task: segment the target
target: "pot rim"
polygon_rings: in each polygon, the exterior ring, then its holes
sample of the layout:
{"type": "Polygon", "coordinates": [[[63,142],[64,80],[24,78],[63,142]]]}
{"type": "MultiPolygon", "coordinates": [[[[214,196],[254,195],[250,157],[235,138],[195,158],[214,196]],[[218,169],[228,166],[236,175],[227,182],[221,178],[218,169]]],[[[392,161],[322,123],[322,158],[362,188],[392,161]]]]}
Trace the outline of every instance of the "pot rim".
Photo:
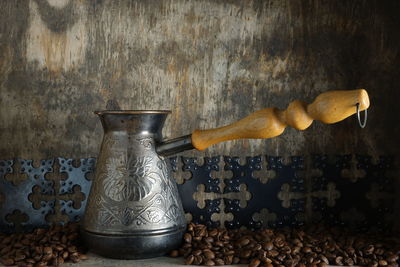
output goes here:
{"type": "Polygon", "coordinates": [[[102,110],[98,111],[94,111],[94,113],[98,115],[109,114],[123,115],[146,114],[169,114],[172,112],[169,110],[102,110]]]}

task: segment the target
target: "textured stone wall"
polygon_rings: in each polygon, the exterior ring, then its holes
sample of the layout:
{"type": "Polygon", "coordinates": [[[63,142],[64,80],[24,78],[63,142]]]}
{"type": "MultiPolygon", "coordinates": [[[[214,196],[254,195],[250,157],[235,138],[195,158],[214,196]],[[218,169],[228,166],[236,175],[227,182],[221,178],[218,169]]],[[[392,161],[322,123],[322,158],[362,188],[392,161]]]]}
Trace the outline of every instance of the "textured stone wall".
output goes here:
{"type": "Polygon", "coordinates": [[[187,152],[186,155],[254,155],[261,154],[286,155],[318,153],[362,153],[376,156],[382,154],[397,154],[399,99],[400,68],[399,1],[195,1],[128,1],[16,0],[0,1],[0,156],[5,159],[14,157],[36,159],[58,156],[77,157],[96,156],[101,139],[101,124],[92,111],[105,108],[107,100],[115,97],[123,109],[169,109],[173,112],[167,122],[164,133],[167,138],[188,134],[194,129],[221,126],[239,119],[256,110],[273,106],[284,109],[291,100],[298,99],[309,101],[325,90],[367,88],[371,101],[368,125],[363,131],[357,126],[355,116],[335,125],[323,125],[317,122],[303,133],[289,128],[282,136],[269,140],[242,140],[216,145],[204,152],[187,152]]]}

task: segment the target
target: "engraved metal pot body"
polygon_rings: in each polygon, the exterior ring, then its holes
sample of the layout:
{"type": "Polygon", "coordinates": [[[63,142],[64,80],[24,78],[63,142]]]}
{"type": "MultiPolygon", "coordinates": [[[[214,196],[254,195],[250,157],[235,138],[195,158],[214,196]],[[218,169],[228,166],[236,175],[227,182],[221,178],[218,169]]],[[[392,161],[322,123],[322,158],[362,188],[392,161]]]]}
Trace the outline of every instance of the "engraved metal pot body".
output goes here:
{"type": "Polygon", "coordinates": [[[85,213],[82,233],[89,248],[96,253],[107,257],[131,259],[147,258],[162,255],[180,245],[186,224],[183,208],[169,164],[164,157],[160,156],[156,151],[156,145],[162,141],[162,128],[169,111],[103,111],[95,113],[100,117],[104,131],[103,141],[96,165],[96,172],[85,213]]]}

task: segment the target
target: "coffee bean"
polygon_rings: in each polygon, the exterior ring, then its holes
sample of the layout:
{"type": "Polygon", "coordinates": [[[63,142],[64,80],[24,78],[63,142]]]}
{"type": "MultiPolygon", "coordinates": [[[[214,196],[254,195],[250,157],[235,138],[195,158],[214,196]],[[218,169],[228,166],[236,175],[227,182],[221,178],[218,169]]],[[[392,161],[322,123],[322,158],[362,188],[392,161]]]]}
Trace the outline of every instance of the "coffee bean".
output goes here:
{"type": "Polygon", "coordinates": [[[329,264],[329,261],[327,257],[324,256],[326,255],[319,255],[319,257],[321,260],[322,261],[327,264],[329,264]]]}
{"type": "Polygon", "coordinates": [[[277,266],[283,265],[288,266],[325,266],[329,264],[346,265],[370,265],[383,260],[392,267],[398,259],[399,251],[391,252],[390,248],[372,241],[366,236],[353,236],[330,229],[323,229],[316,227],[316,230],[303,231],[299,230],[277,230],[267,229],[255,232],[244,230],[207,229],[204,225],[191,225],[192,231],[188,231],[192,239],[185,234],[185,243],[179,250],[179,254],[184,256],[189,264],[204,264],[211,259],[215,265],[240,263],[251,264],[257,260],[266,266],[270,264],[277,266]]]}
{"type": "Polygon", "coordinates": [[[335,262],[333,262],[337,265],[342,266],[343,264],[343,257],[341,256],[339,256],[335,258],[335,262]]]}
{"type": "Polygon", "coordinates": [[[219,231],[217,229],[213,229],[208,232],[209,237],[215,237],[218,233],[219,231]]]}
{"type": "Polygon", "coordinates": [[[15,261],[21,261],[25,259],[26,257],[24,254],[18,253],[14,258],[15,261]]]}
{"type": "Polygon", "coordinates": [[[79,254],[80,261],[81,260],[87,260],[88,258],[88,256],[84,254],[79,254]]]}
{"type": "Polygon", "coordinates": [[[240,257],[245,259],[249,258],[252,252],[251,250],[243,250],[242,252],[241,250],[240,257]]]}
{"type": "Polygon", "coordinates": [[[236,264],[240,262],[240,258],[238,257],[234,257],[232,261],[233,264],[236,264]]]}
{"type": "Polygon", "coordinates": [[[78,237],[78,233],[73,233],[67,236],[67,238],[68,240],[73,241],[77,239],[78,237]]]}
{"type": "Polygon", "coordinates": [[[74,263],[79,263],[80,261],[80,260],[79,256],[75,255],[70,255],[69,259],[74,263]]]}
{"type": "Polygon", "coordinates": [[[64,259],[61,257],[57,257],[52,260],[52,265],[54,266],[58,266],[63,264],[64,263],[64,259]]]}
{"type": "Polygon", "coordinates": [[[47,262],[52,259],[52,254],[44,254],[42,258],[40,259],[44,262],[47,262]]]}
{"type": "Polygon", "coordinates": [[[225,261],[223,259],[219,258],[216,258],[212,261],[214,261],[215,265],[220,266],[221,266],[225,265],[225,261]]]}
{"type": "Polygon", "coordinates": [[[14,260],[10,258],[1,258],[0,261],[3,265],[7,266],[11,266],[14,265],[14,260]]]}
{"type": "Polygon", "coordinates": [[[3,239],[1,242],[2,244],[7,245],[11,243],[12,239],[12,238],[13,237],[9,236],[4,238],[3,239]]]}
{"type": "Polygon", "coordinates": [[[191,243],[192,241],[192,235],[188,234],[190,233],[185,233],[183,237],[184,241],[187,243],[191,243]]]}
{"type": "MultiPolygon", "coordinates": [[[[62,257],[64,260],[68,258],[69,254],[67,251],[64,251],[61,256],[62,256],[62,257]]],[[[176,250],[174,250],[170,252],[170,257],[172,252],[173,256],[176,251],[176,255],[171,257],[177,257],[178,255],[178,251],[176,250]]]]}
{"type": "Polygon", "coordinates": [[[268,255],[271,257],[275,257],[279,255],[279,252],[276,250],[272,250],[268,252],[268,255]]]}
{"type": "Polygon", "coordinates": [[[209,236],[205,238],[204,237],[204,241],[208,242],[209,243],[213,243],[214,242],[214,238],[210,236],[209,236]]]}
{"type": "Polygon", "coordinates": [[[204,262],[204,265],[209,266],[214,266],[215,264],[213,260],[208,260],[204,262]]]}
{"type": "Polygon", "coordinates": [[[241,240],[240,239],[239,244],[242,248],[243,247],[250,243],[250,240],[246,238],[245,238],[241,240]]]}
{"type": "Polygon", "coordinates": [[[210,250],[203,250],[203,255],[204,255],[206,259],[211,260],[215,258],[215,254],[210,250]]]}
{"type": "Polygon", "coordinates": [[[350,258],[346,258],[344,261],[347,266],[350,266],[354,265],[354,261],[350,258]]]}
{"type": "Polygon", "coordinates": [[[4,255],[8,253],[12,250],[12,247],[8,246],[6,248],[5,246],[2,250],[1,248],[0,255],[4,255]]]}
{"type": "Polygon", "coordinates": [[[51,247],[44,247],[43,249],[43,253],[46,254],[52,254],[53,251],[51,247]]]}
{"type": "Polygon", "coordinates": [[[199,255],[197,256],[195,256],[193,263],[195,265],[199,265],[203,262],[203,258],[199,255]]]}
{"type": "Polygon", "coordinates": [[[254,259],[252,260],[251,260],[250,264],[247,266],[252,267],[258,267],[261,263],[262,262],[258,259],[254,259]]]}
{"type": "Polygon", "coordinates": [[[47,266],[47,262],[42,262],[44,261],[36,263],[35,267],[43,267],[47,266]]]}
{"type": "Polygon", "coordinates": [[[68,247],[67,251],[68,249],[68,252],[73,253],[77,251],[77,247],[75,246],[72,246],[68,247]]]}
{"type": "Polygon", "coordinates": [[[262,249],[262,245],[261,244],[257,244],[253,247],[253,251],[254,250],[258,251],[262,249]]]}
{"type": "Polygon", "coordinates": [[[195,256],[194,255],[190,255],[186,258],[185,263],[187,265],[191,265],[193,262],[195,258],[195,256]]]}
{"type": "Polygon", "coordinates": [[[389,263],[385,260],[379,260],[378,263],[379,266],[387,266],[388,264],[389,263]]]}
{"type": "Polygon", "coordinates": [[[386,262],[392,263],[396,262],[399,258],[399,256],[394,254],[390,256],[386,259],[388,261],[386,262]]]}
{"type": "Polygon", "coordinates": [[[33,264],[37,263],[36,262],[33,258],[27,258],[25,261],[28,263],[33,264]]]}
{"type": "Polygon", "coordinates": [[[38,262],[41,261],[42,257],[42,256],[40,253],[39,255],[36,255],[32,258],[36,261],[34,262],[38,262]]]}
{"type": "Polygon", "coordinates": [[[224,261],[226,264],[230,265],[234,262],[233,261],[234,256],[232,255],[228,255],[224,257],[224,261]]]}

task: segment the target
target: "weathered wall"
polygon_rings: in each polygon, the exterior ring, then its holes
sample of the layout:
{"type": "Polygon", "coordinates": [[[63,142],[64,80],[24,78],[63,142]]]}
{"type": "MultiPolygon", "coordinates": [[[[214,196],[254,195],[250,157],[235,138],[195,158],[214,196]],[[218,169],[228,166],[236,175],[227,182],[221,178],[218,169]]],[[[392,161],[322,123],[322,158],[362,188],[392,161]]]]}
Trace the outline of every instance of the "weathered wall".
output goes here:
{"type": "Polygon", "coordinates": [[[285,155],[320,153],[367,153],[373,155],[398,153],[397,141],[398,128],[400,68],[399,1],[393,1],[196,1],[127,1],[18,0],[0,2],[0,158],[20,158],[39,159],[57,156],[76,157],[96,156],[101,139],[101,125],[92,111],[105,108],[108,99],[115,97],[124,109],[169,109],[173,110],[164,132],[167,137],[174,137],[189,133],[193,129],[220,126],[236,120],[256,110],[272,106],[283,108],[294,99],[310,100],[325,90],[366,88],[370,94],[371,104],[367,129],[360,130],[354,117],[336,125],[323,125],[317,122],[304,133],[288,128],[283,135],[271,140],[235,141],[217,145],[196,155],[228,154],[233,155],[253,155],[262,154],[285,155]]]}

